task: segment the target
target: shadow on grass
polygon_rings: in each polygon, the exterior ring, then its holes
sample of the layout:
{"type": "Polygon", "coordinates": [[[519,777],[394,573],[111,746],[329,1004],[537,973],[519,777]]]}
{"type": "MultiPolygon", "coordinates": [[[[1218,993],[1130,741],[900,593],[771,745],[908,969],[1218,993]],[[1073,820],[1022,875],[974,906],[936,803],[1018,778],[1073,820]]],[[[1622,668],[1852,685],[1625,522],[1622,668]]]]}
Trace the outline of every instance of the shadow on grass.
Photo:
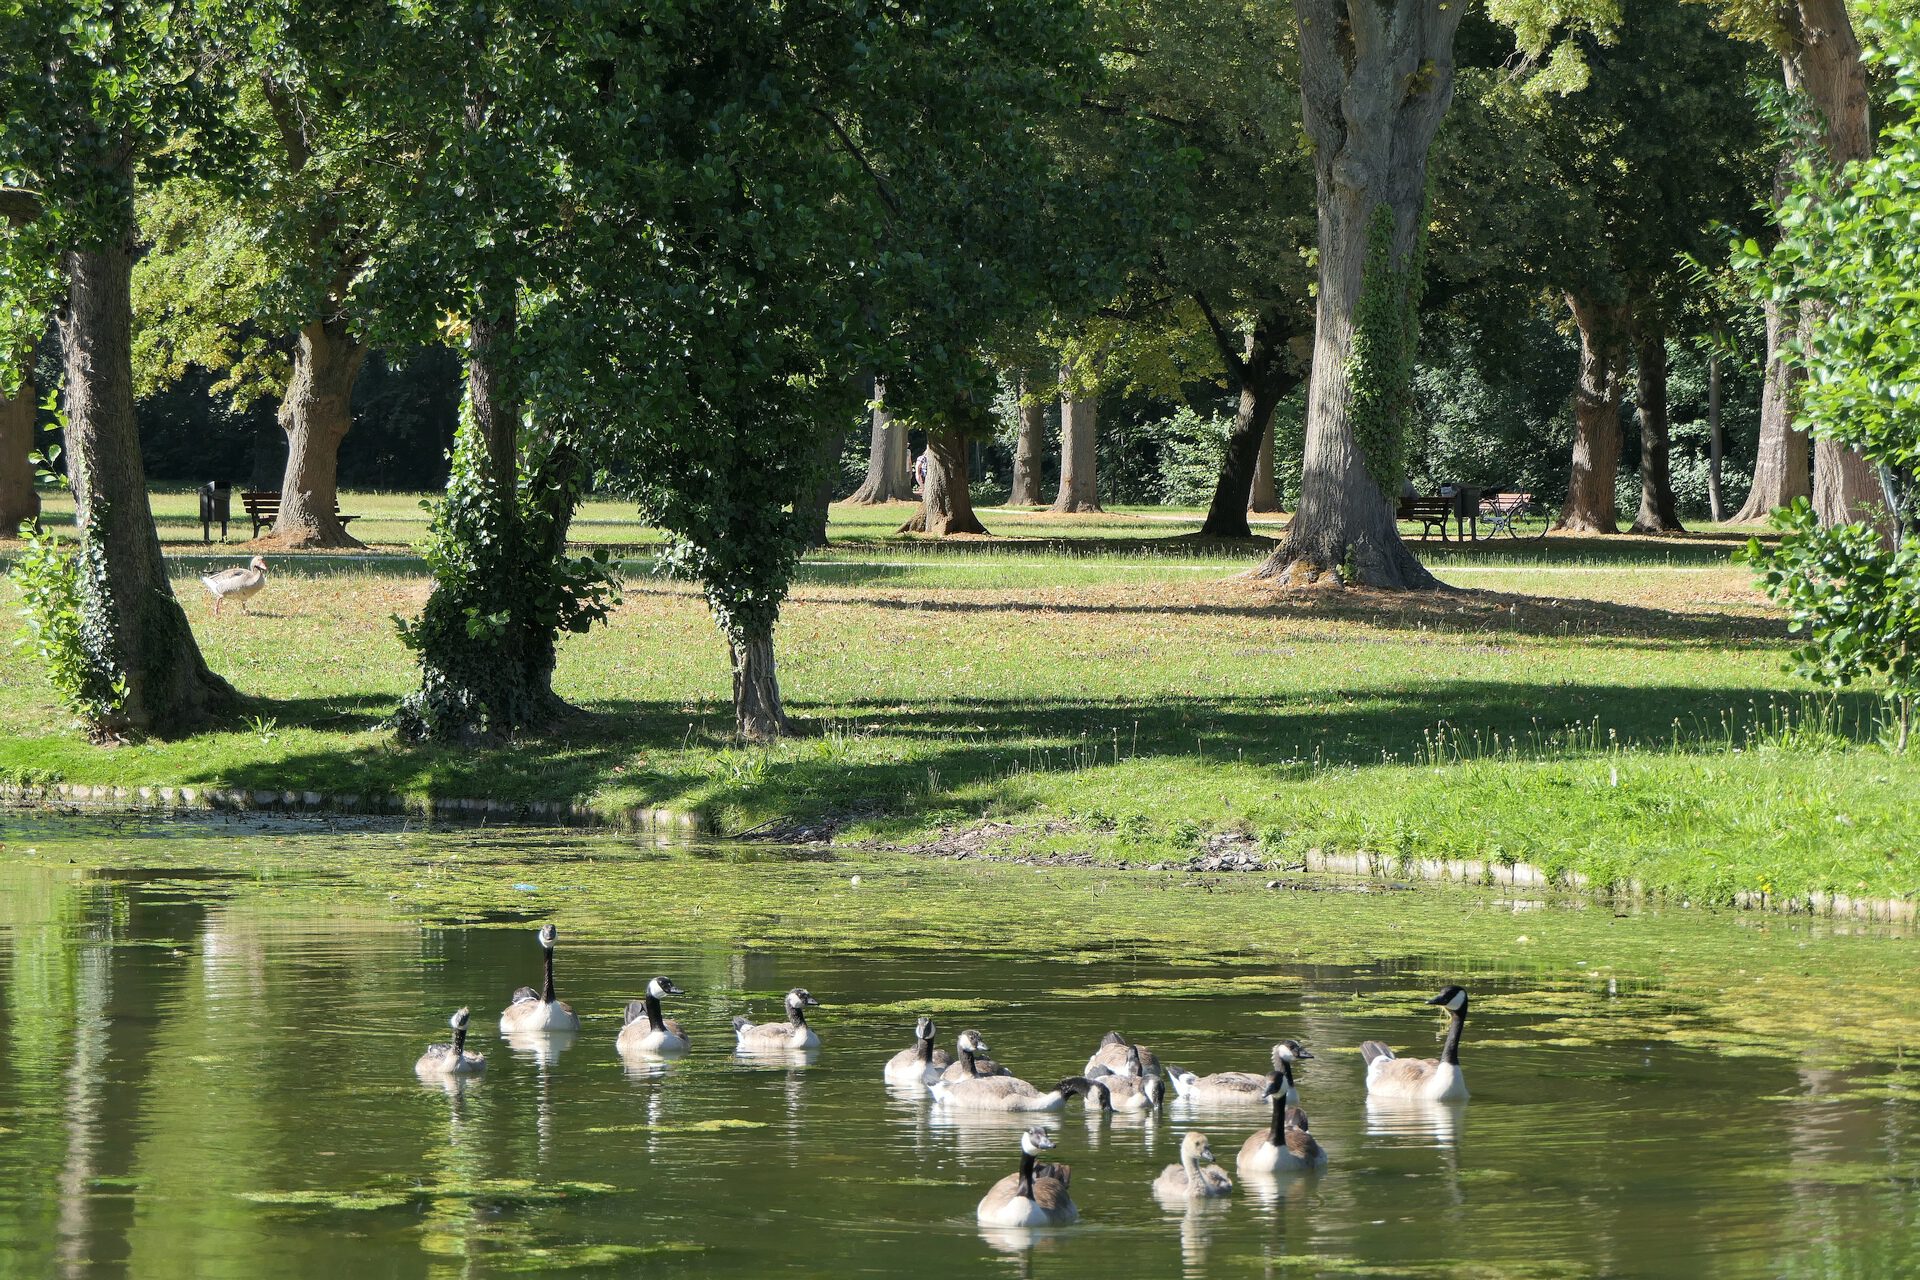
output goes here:
{"type": "MultiPolygon", "coordinates": [[[[1439,738],[1461,744],[1468,758],[1488,753],[1494,735],[1523,761],[1585,758],[1629,745],[1685,751],[1750,745],[1808,717],[1816,701],[1757,687],[1703,689],[1667,684],[1632,688],[1596,683],[1541,688],[1521,683],[1454,681],[1438,687],[1350,697],[1176,695],[1133,698],[950,698],[912,709],[874,705],[789,703],[794,713],[839,731],[765,751],[733,743],[730,707],[714,700],[689,713],[682,702],[619,700],[596,704],[561,731],[499,748],[417,747],[382,741],[218,766],[175,781],[358,794],[397,792],[441,798],[489,797],[510,801],[573,800],[608,792],[620,803],[728,808],[737,813],[807,817],[840,810],[910,814],[952,804],[957,790],[1022,772],[1055,773],[1090,764],[1150,758],[1271,771],[1273,783],[1308,778],[1316,769],[1446,761],[1452,750],[1429,755],[1439,738]],[[869,735],[888,745],[877,750],[861,745],[869,735]]],[[[370,699],[266,703],[285,724],[340,729],[330,716],[365,717],[370,699]]],[[[1844,738],[1870,740],[1877,700],[1865,694],[1834,699],[1818,725],[1844,738]]]]}

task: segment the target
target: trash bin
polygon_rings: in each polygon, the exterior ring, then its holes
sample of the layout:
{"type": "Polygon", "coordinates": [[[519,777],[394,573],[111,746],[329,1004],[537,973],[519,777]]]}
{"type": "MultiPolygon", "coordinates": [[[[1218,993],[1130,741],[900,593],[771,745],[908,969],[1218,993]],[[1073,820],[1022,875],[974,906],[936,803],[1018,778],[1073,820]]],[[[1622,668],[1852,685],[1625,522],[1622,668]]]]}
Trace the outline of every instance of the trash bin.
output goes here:
{"type": "Polygon", "coordinates": [[[217,521],[221,528],[223,542],[227,537],[231,503],[231,486],[229,482],[211,481],[199,487],[199,514],[203,529],[203,543],[211,543],[210,531],[212,523],[217,521]]]}
{"type": "Polygon", "coordinates": [[[1477,540],[1477,518],[1483,495],[1486,486],[1455,484],[1447,487],[1454,504],[1453,509],[1457,527],[1463,538],[1467,536],[1467,525],[1470,520],[1473,528],[1472,537],[1477,540]]]}

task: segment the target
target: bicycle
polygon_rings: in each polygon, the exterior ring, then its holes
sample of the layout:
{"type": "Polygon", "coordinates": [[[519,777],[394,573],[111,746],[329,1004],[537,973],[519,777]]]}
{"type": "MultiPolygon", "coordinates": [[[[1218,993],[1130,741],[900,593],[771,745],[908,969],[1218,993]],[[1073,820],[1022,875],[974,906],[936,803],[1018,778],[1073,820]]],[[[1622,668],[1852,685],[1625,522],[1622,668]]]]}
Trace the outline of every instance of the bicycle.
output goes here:
{"type": "Polygon", "coordinates": [[[1527,540],[1542,538],[1552,523],[1551,514],[1529,492],[1488,494],[1482,498],[1479,517],[1487,524],[1487,537],[1495,537],[1503,533],[1512,538],[1527,540]]]}

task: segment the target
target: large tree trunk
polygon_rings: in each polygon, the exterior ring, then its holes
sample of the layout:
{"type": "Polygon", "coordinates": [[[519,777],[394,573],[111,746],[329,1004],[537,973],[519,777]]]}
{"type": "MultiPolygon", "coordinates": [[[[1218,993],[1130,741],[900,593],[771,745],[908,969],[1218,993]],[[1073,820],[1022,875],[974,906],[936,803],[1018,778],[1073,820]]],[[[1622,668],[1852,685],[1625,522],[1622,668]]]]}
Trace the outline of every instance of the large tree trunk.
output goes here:
{"type": "Polygon", "coordinates": [[[912,496],[910,468],[907,462],[907,428],[893,419],[884,402],[884,385],[876,380],[871,418],[867,475],[861,485],[846,501],[859,505],[876,505],[889,502],[910,500],[912,496]]]}
{"type": "Polygon", "coordinates": [[[1617,532],[1616,491],[1620,446],[1620,375],[1625,349],[1625,307],[1569,296],[1568,302],[1579,332],[1581,350],[1578,378],[1574,394],[1575,435],[1568,497],[1555,528],[1571,532],[1610,534],[1617,532]]]}
{"type": "MultiPolygon", "coordinates": [[[[1805,93],[1819,110],[1826,161],[1834,170],[1870,154],[1873,140],[1868,89],[1861,47],[1850,21],[1846,0],[1797,0],[1780,8],[1789,44],[1781,64],[1788,91],[1805,93]]],[[[1882,515],[1886,506],[1876,472],[1858,452],[1820,440],[1814,450],[1813,506],[1823,525],[1861,520],[1877,523],[1885,532],[1891,528],[1882,515]]],[[[1803,337],[1811,318],[1803,304],[1801,321],[1803,337]]]]}
{"type": "Polygon", "coordinates": [[[833,493],[845,444],[845,433],[836,428],[825,433],[820,442],[814,480],[801,500],[807,521],[805,532],[807,546],[811,549],[825,548],[829,544],[828,531],[833,493]]]}
{"type": "Polygon", "coordinates": [[[291,378],[278,411],[279,424],[287,436],[289,452],[281,490],[281,506],[270,537],[288,548],[350,548],[364,545],[350,535],[337,516],[337,468],[339,448],[352,423],[351,400],[353,387],[367,350],[349,334],[345,323],[313,321],[300,329],[291,378]]]}
{"type": "Polygon", "coordinates": [[[970,498],[968,467],[968,442],[958,430],[947,427],[930,431],[928,443],[928,472],[924,483],[921,508],[899,531],[944,536],[963,533],[984,534],[988,532],[975,515],[970,498]]]}
{"type": "Polygon", "coordinates": [[[23,524],[38,522],[41,504],[35,483],[35,467],[32,459],[37,408],[37,390],[29,375],[23,378],[16,395],[9,397],[0,388],[0,537],[14,537],[23,524]]]}
{"type": "Polygon", "coordinates": [[[1271,442],[1273,413],[1286,392],[1285,349],[1263,322],[1244,338],[1241,351],[1223,350],[1231,377],[1238,383],[1238,405],[1235,424],[1227,439],[1214,495],[1200,533],[1210,537],[1244,538],[1252,536],[1247,514],[1252,505],[1263,444],[1267,449],[1268,484],[1271,489],[1271,442]]]}
{"type": "Polygon", "coordinates": [[[1677,504],[1671,480],[1668,386],[1669,365],[1664,334],[1657,325],[1645,324],[1638,329],[1636,359],[1638,413],[1641,447],[1640,477],[1641,487],[1640,505],[1630,531],[1645,534],[1668,534],[1685,532],[1677,515],[1677,504]]]}
{"type": "Polygon", "coordinates": [[[1022,373],[1019,384],[1019,422],[1013,466],[1012,485],[1008,506],[1031,507],[1040,505],[1041,463],[1046,433],[1046,401],[1041,398],[1040,387],[1050,385],[1043,375],[1036,375],[1030,371],[1022,373]]]}
{"type": "Polygon", "coordinates": [[[1808,440],[1806,434],[1794,427],[1796,388],[1803,374],[1787,357],[1785,341],[1796,311],[1769,299],[1764,305],[1767,351],[1766,379],[1763,388],[1759,433],[1753,482],[1742,508],[1731,518],[1736,524],[1763,521],[1773,509],[1811,495],[1808,440]]]}
{"type": "Polygon", "coordinates": [[[1284,509],[1277,489],[1275,467],[1275,426],[1273,414],[1270,410],[1259,444],[1253,480],[1249,496],[1248,509],[1250,513],[1276,513],[1284,509]]]}
{"type": "Polygon", "coordinates": [[[1335,573],[1344,581],[1391,589],[1431,588],[1439,585],[1399,538],[1391,495],[1398,495],[1411,395],[1408,385],[1418,297],[1429,146],[1452,98],[1452,40],[1466,6],[1446,0],[1297,0],[1303,116],[1314,149],[1318,219],[1319,283],[1301,495],[1285,539],[1256,573],[1285,583],[1307,583],[1335,573]],[[1373,357],[1375,382],[1364,386],[1351,380],[1357,336],[1373,357]],[[1386,306],[1368,309],[1369,330],[1360,331],[1362,298],[1379,298],[1386,306]],[[1376,225],[1388,232],[1376,255],[1376,225]]]}
{"type": "MultiPolygon", "coordinates": [[[[1090,391],[1082,395],[1070,395],[1064,385],[1061,400],[1061,467],[1057,494],[1050,510],[1057,513],[1097,512],[1101,510],[1097,495],[1096,459],[1098,395],[1090,391]]],[[[1063,383],[1068,371],[1062,370],[1063,383]]]]}
{"type": "MultiPolygon", "coordinates": [[[[534,496],[528,513],[537,526],[528,535],[540,547],[549,564],[565,556],[570,524],[581,495],[585,462],[578,450],[563,442],[554,447],[536,471],[530,484],[534,496]]],[[[543,621],[526,627],[526,644],[523,669],[531,703],[536,709],[532,723],[550,725],[579,711],[554,691],[552,681],[557,662],[558,633],[543,621]]]]}
{"type": "Polygon", "coordinates": [[[238,701],[235,690],[207,668],[184,613],[171,588],[149,504],[132,390],[130,277],[133,216],[130,174],[125,182],[124,238],[74,251],[68,257],[68,307],[64,327],[68,459],[78,517],[89,551],[82,573],[82,606],[95,658],[125,682],[125,695],[116,717],[95,729],[108,735],[130,730],[166,734],[195,729],[238,701]]]}
{"type": "Polygon", "coordinates": [[[794,726],[784,710],[779,690],[771,623],[763,629],[756,628],[751,634],[730,640],[730,648],[737,733],[743,738],[759,741],[771,740],[792,732],[794,726]]]}

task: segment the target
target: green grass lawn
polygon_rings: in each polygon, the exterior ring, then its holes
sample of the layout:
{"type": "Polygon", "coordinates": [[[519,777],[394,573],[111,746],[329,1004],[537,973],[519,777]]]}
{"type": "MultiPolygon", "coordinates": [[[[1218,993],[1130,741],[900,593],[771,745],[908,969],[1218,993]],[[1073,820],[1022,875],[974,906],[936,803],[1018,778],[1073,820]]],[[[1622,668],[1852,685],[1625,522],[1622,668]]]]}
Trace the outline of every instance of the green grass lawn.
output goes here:
{"type": "MultiPolygon", "coordinates": [[[[586,713],[563,734],[491,751],[401,748],[380,725],[414,675],[389,618],[418,609],[427,585],[411,557],[282,556],[254,614],[212,619],[188,555],[176,581],[211,664],[257,701],[243,723],[192,738],[97,750],[70,731],[23,650],[0,650],[0,771],[13,777],[124,784],[197,784],[697,807],[725,832],[779,820],[836,820],[840,839],[916,843],[987,820],[1001,825],[994,848],[1154,861],[1184,856],[1215,832],[1240,831],[1280,855],[1313,847],[1520,860],[1720,898],[1742,889],[1920,892],[1920,863],[1907,851],[1920,767],[1878,743],[1871,698],[1819,701],[1784,671],[1783,627],[1725,556],[1734,535],[1423,548],[1455,594],[1405,599],[1359,592],[1276,593],[1230,576],[1256,562],[1261,546],[1200,544],[1139,511],[1076,520],[988,513],[1006,537],[941,544],[888,537],[893,511],[835,510],[835,547],[806,561],[778,636],[788,706],[821,731],[766,749],[732,743],[725,651],[696,592],[631,559],[625,601],[610,626],[564,643],[557,686],[586,713]]],[[[593,506],[581,532],[642,549],[650,535],[612,506],[593,506]]],[[[410,499],[376,500],[399,530],[410,499]]]]}

